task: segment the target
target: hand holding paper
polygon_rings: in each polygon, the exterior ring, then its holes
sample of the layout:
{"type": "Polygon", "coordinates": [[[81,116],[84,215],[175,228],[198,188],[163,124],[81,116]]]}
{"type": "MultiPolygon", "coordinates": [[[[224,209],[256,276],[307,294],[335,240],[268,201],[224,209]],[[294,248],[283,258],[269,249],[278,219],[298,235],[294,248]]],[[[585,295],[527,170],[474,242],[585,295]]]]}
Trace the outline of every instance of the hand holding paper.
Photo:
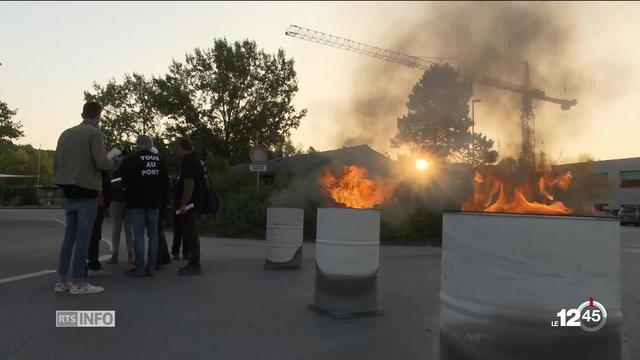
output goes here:
{"type": "Polygon", "coordinates": [[[117,157],[123,153],[118,149],[115,147],[109,151],[106,156],[110,161],[112,161],[117,157]]]}
{"type": "MultiPolygon", "coordinates": [[[[185,213],[190,210],[194,208],[194,204],[192,203],[189,204],[184,207],[185,209],[185,213]]],[[[181,210],[180,209],[176,211],[176,215],[180,215],[181,214],[181,210]]]]}

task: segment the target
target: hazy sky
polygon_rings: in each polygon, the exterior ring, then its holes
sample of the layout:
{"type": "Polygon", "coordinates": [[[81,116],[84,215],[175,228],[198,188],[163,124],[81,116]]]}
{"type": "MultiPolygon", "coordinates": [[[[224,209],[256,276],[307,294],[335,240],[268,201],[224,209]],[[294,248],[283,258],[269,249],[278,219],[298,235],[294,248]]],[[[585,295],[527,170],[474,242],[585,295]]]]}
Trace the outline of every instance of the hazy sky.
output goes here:
{"type": "MultiPolygon", "coordinates": [[[[111,78],[121,79],[124,73],[135,71],[147,75],[163,74],[172,58],[180,59],[193,48],[211,46],[213,37],[225,37],[231,41],[248,38],[256,41],[260,47],[273,51],[280,47],[296,60],[300,91],[295,101],[298,107],[308,109],[308,115],[294,134],[294,142],[322,149],[336,148],[352,128],[343,126],[343,120],[336,118],[352,99],[355,84],[354,73],[363,66],[376,60],[288,37],[283,34],[288,25],[295,24],[390,48],[395,47],[388,35],[404,24],[415,22],[429,15],[431,4],[394,2],[322,3],[318,2],[248,3],[74,3],[1,3],[0,10],[0,98],[19,111],[17,118],[23,123],[26,137],[19,141],[54,149],[59,132],[79,121],[84,91],[95,81],[102,83],[111,78]]],[[[640,97],[640,73],[636,70],[640,61],[640,4],[574,3],[566,16],[574,20],[576,37],[571,45],[576,55],[575,64],[603,65],[608,71],[587,74],[589,86],[609,89],[615,83],[614,91],[592,92],[579,99],[579,104],[571,115],[575,127],[560,127],[561,134],[545,145],[549,155],[569,160],[581,153],[588,153],[600,159],[640,156],[637,101],[640,97]]],[[[505,132],[494,124],[482,125],[482,118],[500,109],[485,109],[481,103],[477,108],[478,128],[505,144],[520,138],[519,131],[505,132]]],[[[562,122],[566,112],[550,110],[541,103],[538,126],[549,126],[550,117],[562,122]]],[[[563,94],[562,83],[557,81],[551,94],[563,94]]],[[[379,151],[390,151],[385,144],[371,144],[379,151]]],[[[405,69],[417,81],[421,75],[419,71],[405,69]]],[[[511,114],[508,121],[518,121],[518,114],[511,114]]],[[[393,125],[399,113],[386,120],[393,125]]],[[[427,47],[419,55],[433,55],[427,47]]],[[[573,64],[555,64],[560,67],[573,64]]]]}

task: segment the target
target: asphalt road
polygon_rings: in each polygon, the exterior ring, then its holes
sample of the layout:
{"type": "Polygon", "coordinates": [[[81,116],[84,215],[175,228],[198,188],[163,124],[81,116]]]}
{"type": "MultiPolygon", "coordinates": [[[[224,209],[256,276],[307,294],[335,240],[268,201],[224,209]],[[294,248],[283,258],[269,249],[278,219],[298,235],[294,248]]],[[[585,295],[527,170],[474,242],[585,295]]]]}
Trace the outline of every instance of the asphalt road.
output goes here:
{"type": "MultiPolygon", "coordinates": [[[[379,292],[380,301],[385,310],[384,316],[349,320],[333,320],[310,311],[306,305],[312,301],[314,281],[314,246],[305,243],[303,268],[299,270],[271,271],[263,269],[264,243],[260,241],[212,238],[202,238],[202,259],[204,274],[198,277],[181,277],[175,273],[182,262],[175,263],[152,278],[128,278],[121,273],[128,267],[123,264],[106,265],[115,277],[89,279],[93,283],[105,287],[105,292],[97,295],[78,296],[52,293],[56,274],[41,272],[56,269],[59,246],[64,232],[63,213],[58,210],[0,210],[0,359],[200,359],[404,359],[437,359],[440,264],[439,248],[382,246],[379,292]],[[116,328],[55,328],[55,310],[116,310],[116,328]]],[[[622,233],[624,344],[628,359],[640,359],[640,289],[636,274],[640,273],[640,228],[624,227],[622,233]]],[[[102,254],[109,254],[109,245],[102,241],[102,254]]],[[[105,221],[104,237],[110,235],[109,221],[105,221]]]]}

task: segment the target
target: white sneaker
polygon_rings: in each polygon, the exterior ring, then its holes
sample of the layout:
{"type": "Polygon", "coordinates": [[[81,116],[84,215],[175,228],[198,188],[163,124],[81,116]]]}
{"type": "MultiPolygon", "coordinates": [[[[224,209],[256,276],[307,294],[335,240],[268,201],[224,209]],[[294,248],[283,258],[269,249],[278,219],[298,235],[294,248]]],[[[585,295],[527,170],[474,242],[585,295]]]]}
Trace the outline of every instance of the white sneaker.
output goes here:
{"type": "Polygon", "coordinates": [[[62,293],[70,290],[72,286],[70,282],[64,282],[66,283],[58,282],[57,282],[54,287],[54,292],[57,293],[62,293]]]}
{"type": "Polygon", "coordinates": [[[94,286],[90,284],[87,283],[84,287],[78,287],[74,285],[73,284],[70,290],[70,293],[75,295],[88,294],[98,293],[104,291],[104,288],[98,286],[94,286]]]}

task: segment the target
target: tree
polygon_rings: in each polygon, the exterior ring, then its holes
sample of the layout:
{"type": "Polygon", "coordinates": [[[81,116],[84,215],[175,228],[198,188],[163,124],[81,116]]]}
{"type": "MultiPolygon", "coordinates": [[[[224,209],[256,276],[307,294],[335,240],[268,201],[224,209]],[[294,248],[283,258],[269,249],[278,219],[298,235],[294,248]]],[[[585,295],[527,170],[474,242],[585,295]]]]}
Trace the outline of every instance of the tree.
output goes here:
{"type": "Polygon", "coordinates": [[[94,83],[93,92],[85,92],[85,101],[96,101],[102,104],[104,108],[101,123],[101,129],[105,135],[108,146],[131,147],[135,142],[137,136],[143,134],[149,135],[157,141],[161,141],[163,133],[163,116],[158,110],[155,103],[157,90],[152,81],[148,80],[142,75],[135,73],[125,75],[121,84],[112,79],[104,86],[94,83]]]}
{"type": "Polygon", "coordinates": [[[397,120],[398,133],[391,139],[392,146],[408,145],[412,151],[424,152],[441,159],[449,161],[472,163],[474,158],[479,162],[495,162],[497,158],[497,152],[490,150],[493,146],[493,141],[478,133],[475,134],[475,155],[473,149],[474,138],[470,131],[472,122],[469,116],[469,101],[472,95],[472,84],[462,79],[460,73],[447,64],[433,64],[423,75],[419,81],[414,87],[407,103],[408,112],[397,120]]]}
{"type": "Polygon", "coordinates": [[[17,109],[10,109],[8,105],[4,102],[0,101],[0,141],[5,140],[9,141],[17,139],[25,135],[22,130],[21,131],[22,126],[20,122],[12,120],[12,117],[17,114],[17,109]]]}
{"type": "Polygon", "coordinates": [[[18,178],[0,179],[0,204],[11,203],[16,201],[20,202],[33,204],[37,203],[36,192],[33,186],[37,184],[38,180],[37,175],[40,174],[39,185],[50,185],[54,178],[53,167],[53,160],[55,152],[50,150],[42,150],[35,149],[30,145],[18,145],[7,142],[0,142],[0,172],[19,175],[30,175],[34,177],[18,178]]]}
{"type": "Polygon", "coordinates": [[[246,161],[251,144],[257,141],[275,149],[285,144],[290,135],[290,130],[298,127],[301,119],[306,113],[306,109],[297,111],[292,102],[298,88],[293,59],[288,59],[281,48],[274,55],[258,49],[255,42],[247,40],[230,44],[224,39],[215,39],[213,48],[205,49],[196,48],[193,52],[186,55],[184,63],[173,61],[166,76],[154,80],[160,92],[157,101],[158,108],[166,115],[176,121],[166,128],[170,135],[190,135],[195,143],[212,149],[232,162],[246,161]]]}

